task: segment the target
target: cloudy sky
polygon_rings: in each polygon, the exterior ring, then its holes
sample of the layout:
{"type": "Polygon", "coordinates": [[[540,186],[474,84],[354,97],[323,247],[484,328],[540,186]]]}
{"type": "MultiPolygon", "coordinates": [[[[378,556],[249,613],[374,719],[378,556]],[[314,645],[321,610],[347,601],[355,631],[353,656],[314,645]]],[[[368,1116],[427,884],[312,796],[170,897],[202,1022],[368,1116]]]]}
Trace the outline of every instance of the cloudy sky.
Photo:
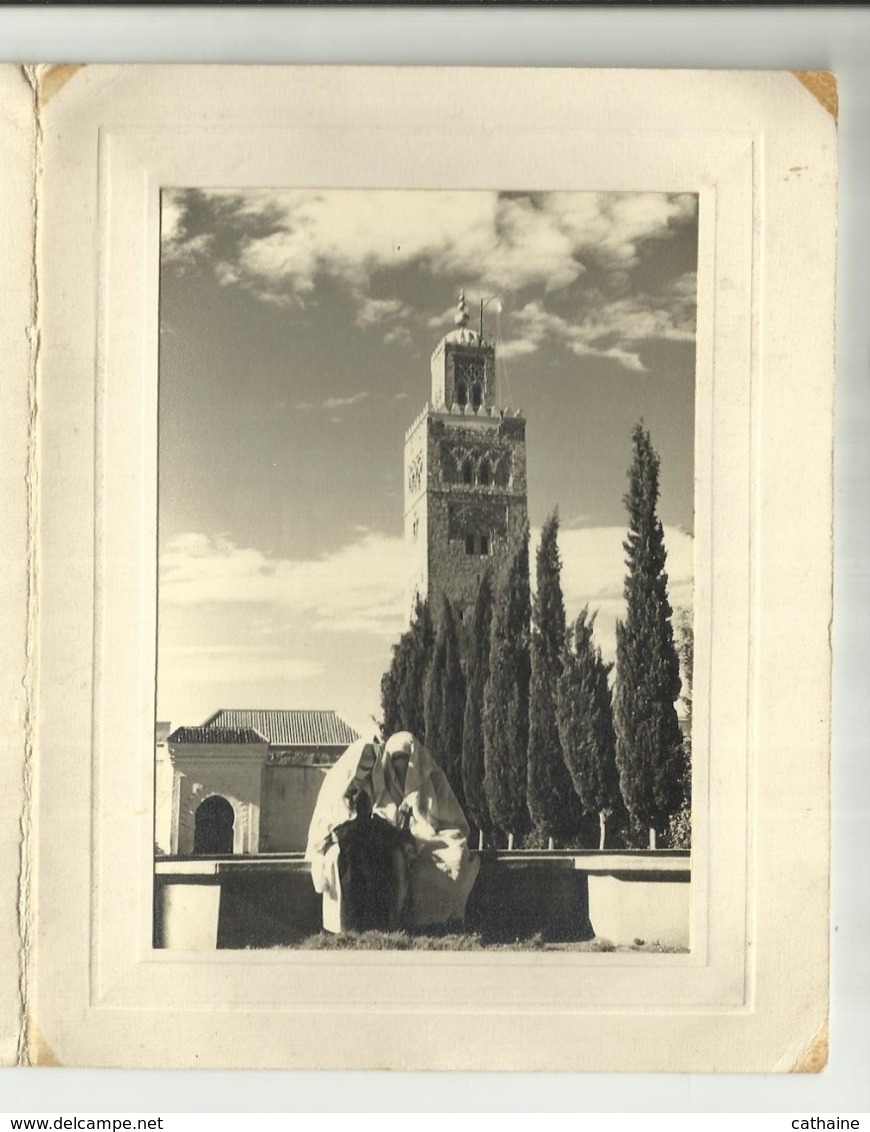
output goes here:
{"type": "Polygon", "coordinates": [[[564,585],[569,616],[586,604],[599,609],[598,636],[605,654],[613,657],[615,619],[622,613],[624,506],[631,426],[643,417],[662,462],[660,514],[666,530],[672,603],[691,606],[693,489],[695,275],[697,256],[697,197],[654,194],[435,192],[169,191],[163,194],[160,329],[158,718],[195,724],[220,707],[336,708],[356,728],[370,730],[391,645],[405,626],[407,583],[402,555],[404,432],[430,396],[429,355],[452,322],[458,289],[464,287],[474,311],[478,297],[499,295],[487,312],[487,334],[496,337],[500,399],[527,416],[529,511],[534,534],[553,507],[560,508],[564,585]]]}

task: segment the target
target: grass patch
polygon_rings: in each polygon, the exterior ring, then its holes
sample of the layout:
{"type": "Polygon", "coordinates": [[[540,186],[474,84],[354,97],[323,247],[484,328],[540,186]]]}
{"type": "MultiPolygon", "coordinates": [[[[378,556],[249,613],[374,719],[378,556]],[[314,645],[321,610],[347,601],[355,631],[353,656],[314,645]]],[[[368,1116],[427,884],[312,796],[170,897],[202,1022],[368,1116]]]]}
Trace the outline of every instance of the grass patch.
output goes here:
{"type": "Polygon", "coordinates": [[[617,946],[608,940],[596,938],[588,941],[549,942],[538,933],[529,937],[508,942],[488,943],[479,933],[460,932],[426,933],[368,931],[364,932],[349,932],[337,935],[321,932],[303,939],[293,947],[308,951],[456,951],[463,952],[502,951],[543,952],[547,951],[603,953],[618,952],[686,953],[686,949],[664,946],[656,942],[638,941],[632,946],[617,946]]]}
{"type": "Polygon", "coordinates": [[[347,932],[338,935],[324,932],[304,938],[297,946],[303,950],[322,950],[326,951],[349,950],[397,950],[401,951],[420,950],[461,951],[484,950],[484,945],[481,936],[475,933],[448,933],[436,935],[415,935],[404,931],[386,932],[373,930],[365,932],[347,932]]]}

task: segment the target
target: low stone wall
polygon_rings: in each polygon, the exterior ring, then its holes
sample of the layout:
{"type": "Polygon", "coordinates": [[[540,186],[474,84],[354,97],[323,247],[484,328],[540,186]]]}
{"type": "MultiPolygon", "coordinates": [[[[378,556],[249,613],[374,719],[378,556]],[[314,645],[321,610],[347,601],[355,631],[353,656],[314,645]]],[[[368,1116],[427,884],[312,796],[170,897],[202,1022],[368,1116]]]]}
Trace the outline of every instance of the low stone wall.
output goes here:
{"type": "Polygon", "coordinates": [[[321,898],[313,889],[309,867],[300,854],[292,855],[213,859],[161,859],[156,864],[154,899],[154,946],[196,950],[290,947],[321,929],[321,898]]]}
{"type": "MultiPolygon", "coordinates": [[[[481,855],[481,870],[468,904],[465,926],[490,942],[509,942],[538,936],[548,941],[606,940],[617,946],[645,942],[672,948],[689,948],[690,854],[676,851],[582,852],[483,851],[481,855]]],[[[320,897],[313,891],[308,866],[299,854],[207,859],[162,858],[156,863],[154,911],[154,946],[177,949],[292,947],[321,929],[320,897]]]]}
{"type": "Polygon", "coordinates": [[[547,941],[590,940],[596,935],[589,920],[587,883],[585,874],[575,869],[573,856],[516,852],[482,851],[481,870],[467,906],[466,923],[469,929],[480,933],[486,942],[512,942],[538,936],[547,941]]]}
{"type": "Polygon", "coordinates": [[[690,945],[690,904],[691,878],[689,854],[682,852],[645,852],[598,854],[577,858],[574,866],[587,876],[589,916],[597,937],[621,946],[656,943],[667,948],[688,949],[690,945]]]}

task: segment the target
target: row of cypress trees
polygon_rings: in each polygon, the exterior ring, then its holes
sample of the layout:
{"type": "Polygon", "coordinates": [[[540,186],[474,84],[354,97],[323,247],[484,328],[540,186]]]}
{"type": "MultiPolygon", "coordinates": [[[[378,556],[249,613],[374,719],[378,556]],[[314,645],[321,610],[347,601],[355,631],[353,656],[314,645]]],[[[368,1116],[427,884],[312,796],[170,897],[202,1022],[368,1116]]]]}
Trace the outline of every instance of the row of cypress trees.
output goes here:
{"type": "Polygon", "coordinates": [[[381,683],[384,731],[408,729],[419,735],[439,757],[456,794],[484,839],[505,838],[511,846],[519,836],[538,844],[573,843],[590,815],[599,816],[599,845],[604,848],[608,817],[617,813],[627,829],[663,832],[688,795],[688,766],[674,703],[680,691],[680,673],[668,602],[663,531],[657,516],[659,460],[641,423],[632,432],[634,454],[625,501],[630,519],[626,550],[626,619],[617,625],[617,668],[614,695],[610,689],[609,670],[594,639],[594,617],[585,607],[572,625],[566,624],[558,543],[558,515],[554,512],[544,524],[536,560],[537,587],[532,604],[529,580],[529,537],[526,529],[500,578],[482,577],[469,630],[466,663],[463,671],[456,614],[443,594],[434,617],[426,602],[418,603],[410,626],[394,648],[391,664],[381,683]]]}

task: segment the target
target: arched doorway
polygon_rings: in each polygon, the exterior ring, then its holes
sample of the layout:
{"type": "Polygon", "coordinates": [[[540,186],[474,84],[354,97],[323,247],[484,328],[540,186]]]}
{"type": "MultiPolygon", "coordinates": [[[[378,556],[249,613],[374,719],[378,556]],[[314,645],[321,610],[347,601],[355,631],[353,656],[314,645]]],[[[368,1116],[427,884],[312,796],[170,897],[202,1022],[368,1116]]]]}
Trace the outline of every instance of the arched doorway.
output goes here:
{"type": "Polygon", "coordinates": [[[232,805],[222,796],[214,795],[205,799],[199,806],[194,815],[195,823],[193,853],[203,855],[231,854],[234,848],[234,811],[232,805]]]}

